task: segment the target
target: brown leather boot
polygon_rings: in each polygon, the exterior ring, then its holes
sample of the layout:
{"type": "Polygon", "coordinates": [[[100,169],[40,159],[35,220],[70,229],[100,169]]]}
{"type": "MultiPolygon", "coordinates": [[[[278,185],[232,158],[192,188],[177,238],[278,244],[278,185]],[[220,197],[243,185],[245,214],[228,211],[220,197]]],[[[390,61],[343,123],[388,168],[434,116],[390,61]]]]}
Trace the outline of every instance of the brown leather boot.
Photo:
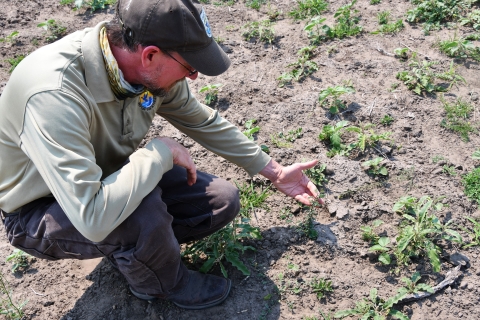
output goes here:
{"type": "Polygon", "coordinates": [[[196,310],[208,308],[219,304],[227,298],[231,288],[231,280],[221,277],[189,270],[188,273],[189,278],[186,285],[177,292],[166,295],[151,295],[139,293],[135,291],[130,287],[131,292],[138,298],[145,300],[155,300],[158,298],[167,300],[172,302],[176,305],[181,308],[192,310],[196,310]]]}

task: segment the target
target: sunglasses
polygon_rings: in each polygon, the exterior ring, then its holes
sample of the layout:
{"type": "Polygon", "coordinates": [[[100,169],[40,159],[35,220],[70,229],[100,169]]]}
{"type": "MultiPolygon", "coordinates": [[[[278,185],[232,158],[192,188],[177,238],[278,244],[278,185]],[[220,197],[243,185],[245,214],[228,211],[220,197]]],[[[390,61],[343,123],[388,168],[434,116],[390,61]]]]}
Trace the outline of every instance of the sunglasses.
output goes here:
{"type": "Polygon", "coordinates": [[[186,69],[190,72],[189,73],[188,76],[192,76],[198,72],[198,71],[194,69],[194,70],[191,69],[187,67],[175,58],[169,53],[167,51],[163,50],[163,52],[169,56],[171,58],[181,65],[186,69]]]}

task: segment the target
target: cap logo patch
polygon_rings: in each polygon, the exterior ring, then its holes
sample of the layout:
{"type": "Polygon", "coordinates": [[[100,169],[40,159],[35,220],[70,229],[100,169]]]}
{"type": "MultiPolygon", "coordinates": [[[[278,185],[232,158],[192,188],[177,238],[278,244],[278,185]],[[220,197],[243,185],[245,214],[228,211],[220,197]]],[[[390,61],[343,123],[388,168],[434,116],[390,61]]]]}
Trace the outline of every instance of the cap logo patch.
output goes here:
{"type": "Polygon", "coordinates": [[[140,96],[139,97],[139,106],[141,109],[146,111],[152,109],[155,103],[156,98],[148,91],[146,91],[140,96]]]}
{"type": "Polygon", "coordinates": [[[210,25],[208,21],[207,16],[203,7],[202,6],[202,10],[200,14],[200,17],[204,25],[206,33],[208,37],[212,37],[212,34],[210,25]]]}

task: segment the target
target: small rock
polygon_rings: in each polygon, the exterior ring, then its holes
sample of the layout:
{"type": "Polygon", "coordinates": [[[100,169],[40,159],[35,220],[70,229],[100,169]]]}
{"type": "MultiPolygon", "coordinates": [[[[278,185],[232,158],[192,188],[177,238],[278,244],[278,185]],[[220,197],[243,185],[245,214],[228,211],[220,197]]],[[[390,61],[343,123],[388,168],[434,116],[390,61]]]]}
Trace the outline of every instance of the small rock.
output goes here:
{"type": "Polygon", "coordinates": [[[349,212],[348,208],[344,207],[339,207],[336,212],[336,215],[337,219],[343,220],[344,219],[348,216],[349,212]]]}
{"type": "Polygon", "coordinates": [[[439,174],[443,172],[443,168],[439,168],[435,169],[432,173],[435,174],[439,174]]]}
{"type": "Polygon", "coordinates": [[[337,205],[333,204],[331,204],[328,206],[328,210],[331,215],[335,213],[335,211],[336,213],[338,209],[337,205]]]}
{"type": "Polygon", "coordinates": [[[446,165],[448,163],[444,160],[441,160],[437,162],[437,165],[440,166],[446,165]]]}
{"type": "Polygon", "coordinates": [[[46,307],[53,305],[54,305],[54,301],[47,301],[43,303],[43,306],[46,307]]]}
{"type": "Polygon", "coordinates": [[[335,172],[331,169],[327,168],[324,170],[326,176],[327,175],[333,175],[334,173],[335,172]]]}
{"type": "Polygon", "coordinates": [[[449,258],[450,262],[456,266],[460,265],[465,266],[469,264],[469,258],[466,256],[457,252],[449,256],[449,258]]]}

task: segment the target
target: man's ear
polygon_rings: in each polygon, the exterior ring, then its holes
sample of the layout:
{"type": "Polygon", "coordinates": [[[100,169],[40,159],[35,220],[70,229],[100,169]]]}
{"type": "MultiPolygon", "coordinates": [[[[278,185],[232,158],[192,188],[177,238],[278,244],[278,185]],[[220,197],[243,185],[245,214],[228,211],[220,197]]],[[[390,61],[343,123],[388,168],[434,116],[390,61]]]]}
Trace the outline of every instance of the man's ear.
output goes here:
{"type": "Polygon", "coordinates": [[[158,59],[162,57],[163,56],[162,52],[158,47],[154,46],[149,46],[142,48],[141,57],[142,65],[144,68],[148,68],[157,63],[158,63],[158,59]]]}

